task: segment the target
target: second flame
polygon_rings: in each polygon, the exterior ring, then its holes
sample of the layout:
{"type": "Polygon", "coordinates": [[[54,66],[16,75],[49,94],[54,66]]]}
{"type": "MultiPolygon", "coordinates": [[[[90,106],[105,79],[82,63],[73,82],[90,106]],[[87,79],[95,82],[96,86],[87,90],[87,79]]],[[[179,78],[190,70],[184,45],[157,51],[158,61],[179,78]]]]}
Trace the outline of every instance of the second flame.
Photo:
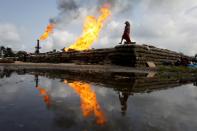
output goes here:
{"type": "Polygon", "coordinates": [[[67,50],[71,49],[80,51],[90,49],[91,45],[98,39],[99,35],[100,32],[103,27],[105,20],[110,16],[111,12],[109,9],[109,6],[103,6],[100,11],[101,13],[101,15],[97,18],[93,16],[87,16],[87,17],[84,23],[83,32],[81,36],[81,37],[78,38],[75,43],[70,46],[70,47],[64,49],[65,51],[69,51],[67,50]]]}

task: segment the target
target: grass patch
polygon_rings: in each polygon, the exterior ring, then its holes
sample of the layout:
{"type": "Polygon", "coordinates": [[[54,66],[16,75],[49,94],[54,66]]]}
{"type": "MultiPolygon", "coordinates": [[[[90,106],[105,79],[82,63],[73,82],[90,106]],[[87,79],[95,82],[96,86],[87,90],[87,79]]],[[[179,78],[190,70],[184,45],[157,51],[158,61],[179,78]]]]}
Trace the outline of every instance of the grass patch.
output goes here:
{"type": "Polygon", "coordinates": [[[181,73],[197,73],[197,68],[194,68],[182,66],[160,66],[158,69],[159,72],[166,72],[181,73]]]}

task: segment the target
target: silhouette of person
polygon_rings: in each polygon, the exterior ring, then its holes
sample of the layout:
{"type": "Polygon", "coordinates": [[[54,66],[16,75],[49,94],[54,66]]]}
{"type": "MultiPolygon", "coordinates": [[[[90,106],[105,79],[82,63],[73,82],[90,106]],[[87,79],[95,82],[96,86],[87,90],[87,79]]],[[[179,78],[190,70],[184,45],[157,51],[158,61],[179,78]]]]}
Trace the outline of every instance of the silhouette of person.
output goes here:
{"type": "Polygon", "coordinates": [[[127,109],[127,102],[129,95],[128,94],[123,92],[124,93],[120,92],[119,93],[119,98],[121,106],[121,110],[123,117],[126,113],[127,109]]]}
{"type": "Polygon", "coordinates": [[[127,44],[131,44],[130,33],[130,24],[127,20],[125,23],[126,24],[124,32],[122,36],[121,42],[118,44],[122,44],[123,40],[125,40],[127,41],[123,43],[127,44]]]}

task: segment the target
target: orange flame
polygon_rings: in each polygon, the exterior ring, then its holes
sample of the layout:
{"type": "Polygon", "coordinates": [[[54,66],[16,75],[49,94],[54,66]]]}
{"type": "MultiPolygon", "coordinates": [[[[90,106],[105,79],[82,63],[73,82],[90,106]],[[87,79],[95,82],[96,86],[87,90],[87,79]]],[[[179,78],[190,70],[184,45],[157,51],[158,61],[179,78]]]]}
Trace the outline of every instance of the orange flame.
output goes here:
{"type": "Polygon", "coordinates": [[[81,37],[78,38],[75,43],[70,46],[69,48],[66,48],[63,50],[68,51],[70,49],[72,49],[80,51],[90,49],[91,45],[96,41],[94,40],[97,40],[99,36],[99,34],[104,24],[104,21],[110,16],[111,12],[109,9],[109,6],[103,6],[100,11],[101,13],[101,14],[98,18],[98,20],[96,17],[92,16],[87,16],[86,20],[85,21],[83,29],[83,33],[82,33],[81,37]]]}
{"type": "Polygon", "coordinates": [[[46,90],[47,89],[42,88],[38,86],[36,88],[38,89],[41,96],[43,96],[43,99],[47,106],[50,107],[51,104],[49,95],[48,94],[46,90]]]}
{"type": "Polygon", "coordinates": [[[46,29],[44,33],[41,35],[40,40],[46,40],[53,31],[54,29],[54,24],[50,23],[49,24],[46,29]]]}
{"type": "Polygon", "coordinates": [[[98,125],[102,125],[106,123],[106,119],[104,113],[103,113],[99,104],[96,97],[96,93],[92,90],[90,85],[86,83],[78,82],[77,81],[72,83],[68,83],[65,79],[64,83],[69,85],[70,87],[74,89],[76,93],[80,96],[81,102],[81,107],[83,114],[84,117],[88,117],[93,114],[94,114],[96,118],[96,122],[98,125]]]}

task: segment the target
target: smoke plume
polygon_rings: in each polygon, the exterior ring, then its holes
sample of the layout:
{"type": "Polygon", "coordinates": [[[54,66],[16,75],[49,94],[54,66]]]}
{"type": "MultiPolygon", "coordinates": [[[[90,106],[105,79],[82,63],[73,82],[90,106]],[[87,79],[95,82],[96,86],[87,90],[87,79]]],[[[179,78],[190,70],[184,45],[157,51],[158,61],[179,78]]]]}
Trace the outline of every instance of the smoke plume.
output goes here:
{"type": "MultiPolygon", "coordinates": [[[[97,12],[99,8],[105,4],[109,4],[113,13],[112,15],[114,14],[121,13],[128,10],[128,9],[132,7],[132,2],[129,0],[96,0],[92,1],[86,0],[57,0],[57,7],[59,11],[59,13],[57,17],[50,19],[50,23],[55,23],[60,24],[62,23],[67,24],[80,17],[83,12],[89,12],[93,11],[97,12]]],[[[136,0],[132,0],[134,1],[136,0]]]]}

